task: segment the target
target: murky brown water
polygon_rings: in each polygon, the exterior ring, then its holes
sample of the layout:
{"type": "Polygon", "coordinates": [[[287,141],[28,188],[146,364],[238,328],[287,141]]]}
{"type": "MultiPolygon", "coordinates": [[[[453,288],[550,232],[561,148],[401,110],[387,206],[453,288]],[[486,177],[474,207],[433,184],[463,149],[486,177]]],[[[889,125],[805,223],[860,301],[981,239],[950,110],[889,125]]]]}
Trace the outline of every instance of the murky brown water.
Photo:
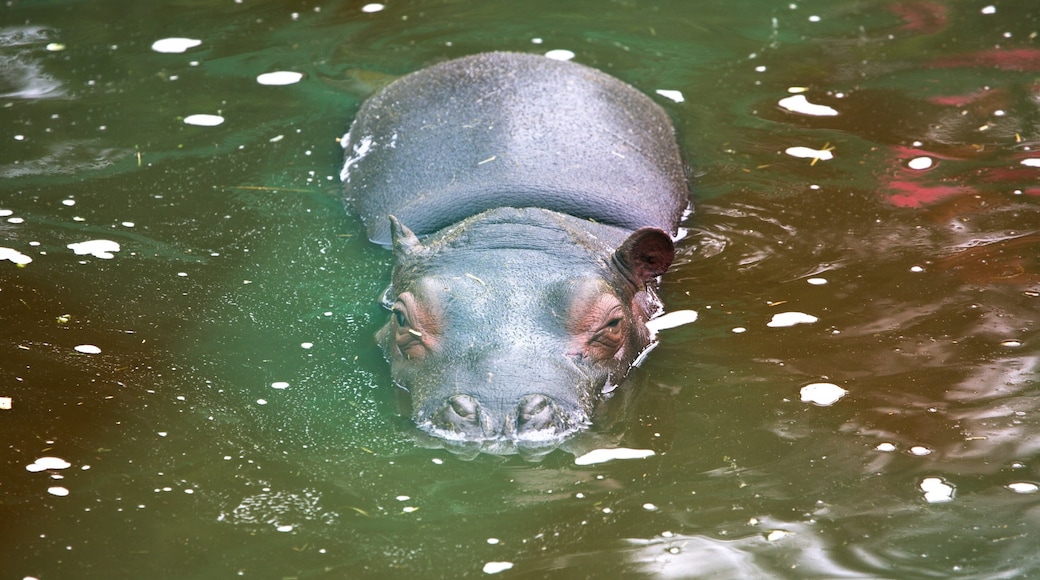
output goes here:
{"type": "Polygon", "coordinates": [[[13,578],[120,577],[565,577],[1012,578],[1038,574],[1040,418],[1037,381],[1040,308],[1040,46],[1040,9],[1027,2],[591,2],[400,2],[366,13],[361,2],[180,2],[163,6],[106,0],[95,2],[9,2],[0,12],[0,243],[0,360],[0,392],[12,408],[0,410],[0,535],[5,573],[13,578]],[[698,321],[661,332],[661,343],[577,448],[625,446],[656,452],[652,457],[581,467],[562,450],[538,464],[485,455],[469,462],[416,445],[397,411],[387,369],[370,337],[385,315],[375,302],[388,277],[389,256],[365,241],[359,221],[340,204],[338,139],[363,97],[397,76],[443,59],[490,49],[543,53],[561,49],[652,94],[673,117],[695,175],[696,210],[663,290],[669,310],[696,309],[698,321]],[[816,382],[840,388],[838,401],[823,406],[802,400],[802,388],[816,382]],[[260,85],[256,76],[275,71],[303,72],[302,81],[284,86],[260,85]],[[200,40],[182,53],[156,52],[152,42],[173,36],[200,40]],[[69,244],[113,240],[119,250],[77,256],[69,244]],[[185,124],[195,114],[220,115],[217,127],[185,124]]]}

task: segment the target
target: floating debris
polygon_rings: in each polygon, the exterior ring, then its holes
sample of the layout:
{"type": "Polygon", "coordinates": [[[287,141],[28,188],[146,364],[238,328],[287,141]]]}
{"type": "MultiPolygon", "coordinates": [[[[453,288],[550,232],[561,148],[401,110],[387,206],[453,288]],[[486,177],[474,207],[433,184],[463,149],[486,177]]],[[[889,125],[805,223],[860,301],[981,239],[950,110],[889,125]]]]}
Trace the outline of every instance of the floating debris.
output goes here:
{"type": "Polygon", "coordinates": [[[779,106],[787,110],[794,112],[812,116],[836,116],[840,113],[835,109],[829,106],[810,103],[803,94],[797,94],[792,96],[783,98],[778,102],[779,106]]]}
{"type": "Polygon", "coordinates": [[[94,345],[88,344],[81,345],[74,346],[75,351],[85,354],[99,354],[102,352],[100,348],[94,345]]]}
{"type": "Polygon", "coordinates": [[[47,490],[48,493],[55,496],[62,497],[68,496],[70,492],[67,488],[59,486],[55,486],[53,487],[49,487],[47,490]]]}
{"type": "Polygon", "coordinates": [[[161,53],[182,53],[189,49],[201,45],[202,41],[197,39],[174,37],[156,40],[151,46],[153,51],[161,53]]]}
{"type": "Polygon", "coordinates": [[[12,248],[0,247],[0,261],[8,260],[17,265],[24,265],[32,262],[32,258],[13,249],[12,248]]]}
{"type": "Polygon", "coordinates": [[[196,126],[203,126],[208,127],[217,126],[223,123],[225,119],[221,116],[208,114],[193,114],[184,118],[183,123],[196,126]]]}
{"type": "Polygon", "coordinates": [[[791,156],[799,158],[806,158],[814,160],[814,162],[818,160],[823,160],[825,161],[833,159],[833,155],[830,149],[819,149],[819,150],[801,146],[796,146],[785,149],[785,153],[791,156]]]}
{"type": "Polygon", "coordinates": [[[120,251],[120,246],[117,242],[103,239],[93,240],[77,243],[68,244],[67,248],[71,249],[77,255],[90,255],[102,259],[110,259],[114,258],[114,252],[120,251]]]}
{"type": "Polygon", "coordinates": [[[511,569],[515,565],[511,562],[500,561],[492,561],[485,564],[482,571],[487,574],[496,574],[511,569]]]}
{"type": "Polygon", "coordinates": [[[943,503],[952,501],[955,489],[954,486],[947,483],[942,479],[937,477],[931,477],[923,479],[920,485],[921,492],[924,492],[924,499],[929,503],[943,503]]]}
{"type": "Polygon", "coordinates": [[[934,164],[934,160],[930,157],[925,156],[922,156],[911,159],[907,164],[910,169],[919,170],[923,170],[931,168],[934,164]]]}
{"type": "Polygon", "coordinates": [[[378,3],[370,3],[362,6],[361,11],[364,13],[374,13],[379,12],[385,9],[385,5],[378,3]]]}
{"type": "Polygon", "coordinates": [[[26,465],[26,470],[32,472],[38,472],[46,470],[59,470],[71,467],[70,463],[60,458],[48,456],[39,458],[33,463],[27,466],[26,465]]]}
{"type": "Polygon", "coordinates": [[[545,56],[551,59],[563,61],[568,61],[572,59],[576,56],[574,52],[564,49],[556,49],[545,52],[545,56]]]}
{"type": "Polygon", "coordinates": [[[653,333],[665,329],[673,328],[694,322],[698,319],[698,313],[693,310],[677,310],[679,311],[670,312],[648,321],[646,324],[647,328],[653,333]]]}
{"type": "Polygon", "coordinates": [[[828,406],[832,405],[846,395],[848,391],[836,385],[831,383],[814,383],[801,387],[800,393],[802,402],[809,402],[821,406],[828,406]]]}
{"type": "Polygon", "coordinates": [[[293,84],[300,82],[303,77],[302,73],[291,71],[275,71],[258,75],[257,82],[262,85],[273,86],[281,86],[293,84]]]}
{"type": "Polygon", "coordinates": [[[614,460],[627,459],[641,459],[655,455],[654,451],[646,449],[615,448],[611,449],[596,449],[576,458],[575,465],[590,465],[604,463],[614,460]]]}
{"type": "Polygon", "coordinates": [[[673,101],[677,103],[681,103],[685,101],[684,96],[682,92],[677,90],[660,89],[655,91],[658,95],[673,101]]]}
{"type": "Polygon", "coordinates": [[[1014,482],[1007,485],[1008,488],[1017,493],[1024,494],[1034,493],[1040,490],[1040,486],[1031,482],[1014,482]]]}
{"type": "Polygon", "coordinates": [[[788,327],[800,324],[811,324],[818,321],[817,317],[805,313],[797,312],[782,312],[774,315],[767,326],[775,328],[780,327],[788,327]]]}

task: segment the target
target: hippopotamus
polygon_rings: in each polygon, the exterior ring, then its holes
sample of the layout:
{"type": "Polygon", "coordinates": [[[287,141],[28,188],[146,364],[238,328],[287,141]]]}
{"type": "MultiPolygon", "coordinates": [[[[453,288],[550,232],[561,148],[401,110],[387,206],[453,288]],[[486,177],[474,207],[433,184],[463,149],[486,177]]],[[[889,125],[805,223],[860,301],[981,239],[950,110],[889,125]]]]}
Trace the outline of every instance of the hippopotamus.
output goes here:
{"type": "Polygon", "coordinates": [[[485,53],[440,63],[399,78],[363,102],[342,144],[347,154],[341,176],[347,198],[361,218],[371,241],[393,250],[391,284],[381,300],[391,315],[375,336],[389,362],[392,381],[410,396],[412,420],[423,435],[466,458],[484,453],[540,457],[591,424],[594,404],[619,384],[654,339],[646,324],[663,309],[655,289],[675,256],[674,236],[690,200],[685,171],[670,118],[653,100],[616,78],[579,64],[528,54],[485,53]]]}

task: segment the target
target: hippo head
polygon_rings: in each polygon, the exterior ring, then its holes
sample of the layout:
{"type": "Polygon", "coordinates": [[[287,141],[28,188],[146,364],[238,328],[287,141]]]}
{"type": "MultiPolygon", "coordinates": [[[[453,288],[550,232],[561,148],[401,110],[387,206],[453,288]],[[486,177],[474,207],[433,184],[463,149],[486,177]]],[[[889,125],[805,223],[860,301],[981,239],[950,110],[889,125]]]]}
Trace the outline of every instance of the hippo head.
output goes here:
{"type": "Polygon", "coordinates": [[[395,268],[383,303],[392,313],[387,324],[377,332],[377,339],[390,363],[394,382],[410,394],[413,421],[426,438],[466,458],[482,453],[517,454],[536,460],[591,423],[591,411],[599,396],[617,384],[652,341],[645,322],[660,308],[651,283],[667,269],[675,255],[672,239],[661,229],[644,228],[632,233],[545,210],[501,208],[482,213],[421,241],[392,217],[395,268]]]}

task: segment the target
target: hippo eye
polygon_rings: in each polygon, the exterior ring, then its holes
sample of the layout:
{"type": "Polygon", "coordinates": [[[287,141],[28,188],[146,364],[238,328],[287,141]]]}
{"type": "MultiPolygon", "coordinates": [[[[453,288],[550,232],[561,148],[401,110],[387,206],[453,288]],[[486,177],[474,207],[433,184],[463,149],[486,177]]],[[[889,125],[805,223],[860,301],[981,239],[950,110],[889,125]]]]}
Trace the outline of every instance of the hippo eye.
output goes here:
{"type": "Polygon", "coordinates": [[[598,347],[607,351],[613,351],[619,348],[621,345],[626,325],[624,317],[620,315],[614,315],[607,319],[602,325],[594,334],[591,342],[598,347]]]}
{"type": "Polygon", "coordinates": [[[405,314],[402,310],[394,308],[393,312],[395,319],[396,323],[399,328],[406,328],[409,326],[407,318],[405,314]]]}

